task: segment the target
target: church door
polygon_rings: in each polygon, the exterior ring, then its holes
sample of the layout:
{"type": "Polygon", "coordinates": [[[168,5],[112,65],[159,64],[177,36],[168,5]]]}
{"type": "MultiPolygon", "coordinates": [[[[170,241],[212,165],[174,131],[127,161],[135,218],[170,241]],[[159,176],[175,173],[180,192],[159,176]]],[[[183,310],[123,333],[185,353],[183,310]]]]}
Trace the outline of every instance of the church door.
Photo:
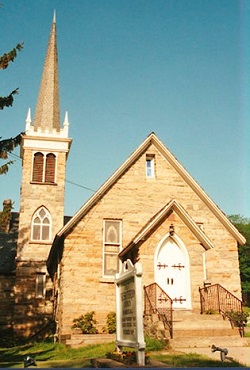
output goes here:
{"type": "Polygon", "coordinates": [[[187,250],[181,241],[171,237],[167,237],[163,242],[161,242],[157,249],[155,259],[155,282],[173,299],[173,309],[184,309],[191,308],[190,295],[190,283],[189,260],[187,250]]]}

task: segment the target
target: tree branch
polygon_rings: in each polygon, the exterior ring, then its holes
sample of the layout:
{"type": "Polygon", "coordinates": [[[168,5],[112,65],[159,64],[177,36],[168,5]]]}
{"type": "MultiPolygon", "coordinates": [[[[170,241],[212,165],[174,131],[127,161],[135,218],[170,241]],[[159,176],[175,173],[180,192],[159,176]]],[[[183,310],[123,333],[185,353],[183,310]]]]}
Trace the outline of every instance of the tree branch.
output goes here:
{"type": "Polygon", "coordinates": [[[10,52],[3,54],[0,58],[0,69],[6,69],[11,61],[12,62],[13,62],[17,55],[17,52],[20,52],[23,48],[23,43],[18,43],[10,52]]]}

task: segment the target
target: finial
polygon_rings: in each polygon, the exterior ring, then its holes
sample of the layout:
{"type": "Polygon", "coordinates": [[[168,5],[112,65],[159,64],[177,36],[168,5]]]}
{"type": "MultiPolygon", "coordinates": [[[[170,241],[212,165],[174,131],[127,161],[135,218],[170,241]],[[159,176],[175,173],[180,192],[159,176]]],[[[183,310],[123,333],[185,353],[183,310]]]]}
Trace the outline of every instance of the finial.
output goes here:
{"type": "Polygon", "coordinates": [[[69,126],[68,113],[68,111],[66,111],[64,121],[63,125],[64,123],[64,126],[69,126]]]}
{"type": "Polygon", "coordinates": [[[53,23],[56,23],[56,10],[54,10],[53,21],[53,23]]]}
{"type": "Polygon", "coordinates": [[[31,123],[31,110],[29,107],[26,119],[26,131],[29,130],[31,123]]]}
{"type": "Polygon", "coordinates": [[[68,137],[69,129],[69,123],[68,116],[68,112],[66,111],[64,120],[63,125],[63,130],[65,137],[68,137]]]}
{"type": "Polygon", "coordinates": [[[31,110],[29,106],[27,114],[26,121],[27,122],[31,123],[31,110]]]}

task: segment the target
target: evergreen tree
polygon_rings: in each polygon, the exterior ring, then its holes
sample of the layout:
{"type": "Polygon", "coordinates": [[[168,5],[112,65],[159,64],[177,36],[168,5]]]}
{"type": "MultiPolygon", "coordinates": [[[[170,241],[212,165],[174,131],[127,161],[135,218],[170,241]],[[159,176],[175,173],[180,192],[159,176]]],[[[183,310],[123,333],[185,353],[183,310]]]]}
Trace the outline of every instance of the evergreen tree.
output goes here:
{"type": "MultiPolygon", "coordinates": [[[[21,137],[22,133],[19,133],[16,137],[3,140],[0,136],[0,158],[6,161],[3,165],[0,166],[0,175],[8,172],[9,165],[13,163],[13,161],[7,161],[9,152],[13,151],[14,148],[19,145],[21,141],[21,137]]],[[[0,70],[3,70],[7,68],[11,62],[13,62],[17,56],[17,53],[21,51],[23,47],[23,43],[19,43],[10,51],[0,56],[0,70]]],[[[11,92],[6,96],[0,96],[0,109],[3,110],[4,108],[12,106],[14,98],[14,95],[18,94],[18,88],[17,88],[11,92]]]]}
{"type": "Polygon", "coordinates": [[[228,216],[230,220],[246,239],[246,244],[238,247],[239,255],[240,271],[243,297],[246,303],[250,304],[250,219],[243,217],[239,215],[228,216]]]}

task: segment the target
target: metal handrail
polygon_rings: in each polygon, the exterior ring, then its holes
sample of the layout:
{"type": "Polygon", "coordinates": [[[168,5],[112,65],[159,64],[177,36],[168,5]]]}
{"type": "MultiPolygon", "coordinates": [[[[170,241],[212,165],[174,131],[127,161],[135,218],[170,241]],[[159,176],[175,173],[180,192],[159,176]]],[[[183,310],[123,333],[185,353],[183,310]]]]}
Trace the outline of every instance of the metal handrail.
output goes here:
{"type": "Polygon", "coordinates": [[[157,314],[159,318],[164,324],[164,328],[168,330],[171,338],[173,338],[173,313],[172,306],[173,302],[171,298],[167,294],[157,283],[153,283],[147,286],[144,286],[144,294],[145,298],[144,303],[144,315],[151,315],[155,313],[157,314]]]}
{"type": "Polygon", "coordinates": [[[199,288],[200,294],[201,314],[212,312],[210,313],[216,312],[220,313],[230,319],[231,324],[239,326],[240,331],[244,334],[244,324],[242,320],[236,320],[235,316],[241,317],[243,314],[243,308],[242,301],[229,291],[225,288],[219,284],[212,284],[214,285],[207,286],[203,288],[199,288]]]}

